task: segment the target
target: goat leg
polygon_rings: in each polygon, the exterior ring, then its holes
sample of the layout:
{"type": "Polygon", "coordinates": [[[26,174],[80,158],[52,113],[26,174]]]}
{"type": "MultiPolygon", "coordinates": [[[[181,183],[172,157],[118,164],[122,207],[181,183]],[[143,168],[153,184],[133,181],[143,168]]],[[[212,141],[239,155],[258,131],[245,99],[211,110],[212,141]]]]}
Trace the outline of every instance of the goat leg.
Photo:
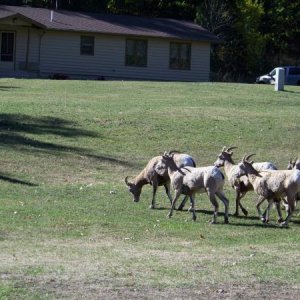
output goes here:
{"type": "Polygon", "coordinates": [[[261,196],[259,196],[256,206],[260,219],[265,223],[266,220],[264,214],[261,213],[260,205],[262,204],[265,199],[265,197],[261,196]]]}
{"type": "Polygon", "coordinates": [[[278,221],[278,223],[282,223],[283,221],[281,209],[281,199],[276,199],[275,202],[275,206],[277,211],[278,217],[277,223],[278,221]]]}
{"type": "Polygon", "coordinates": [[[264,223],[268,223],[269,221],[269,219],[270,211],[274,201],[273,199],[268,199],[268,205],[263,215],[263,219],[262,220],[264,223]]]}
{"type": "Polygon", "coordinates": [[[185,196],[182,201],[177,210],[182,211],[185,205],[188,198],[188,196],[185,196]]]}
{"type": "Polygon", "coordinates": [[[153,183],[152,186],[153,184],[153,192],[151,205],[149,207],[150,209],[154,209],[155,207],[155,201],[157,189],[158,186],[157,183],[153,183]]]}
{"type": "Polygon", "coordinates": [[[224,223],[227,224],[229,223],[228,218],[229,202],[229,201],[223,193],[219,192],[215,194],[219,197],[218,198],[223,202],[225,208],[224,215],[224,223]]]}
{"type": "Polygon", "coordinates": [[[174,212],[176,202],[179,197],[181,193],[176,191],[175,194],[175,196],[172,202],[171,208],[167,216],[167,217],[171,218],[173,214],[173,210],[174,212]]]}
{"type": "Polygon", "coordinates": [[[289,194],[287,197],[287,202],[289,206],[288,216],[286,218],[280,225],[283,226],[287,226],[289,221],[292,216],[293,213],[295,209],[295,196],[292,196],[292,198],[289,194]]]}
{"type": "Polygon", "coordinates": [[[196,221],[195,205],[194,201],[194,197],[192,196],[190,196],[191,208],[193,216],[192,217],[193,221],[196,221]]]}
{"type": "Polygon", "coordinates": [[[234,216],[239,216],[239,209],[240,207],[242,211],[245,216],[249,215],[248,214],[248,211],[245,209],[241,203],[241,199],[245,196],[246,192],[242,193],[238,190],[236,190],[236,210],[234,216]]]}
{"type": "Polygon", "coordinates": [[[166,193],[170,201],[171,206],[172,204],[172,197],[170,193],[170,182],[166,183],[165,182],[164,186],[166,193]]]}
{"type": "Polygon", "coordinates": [[[214,208],[213,218],[211,222],[209,223],[213,224],[216,224],[218,212],[219,207],[218,203],[214,194],[212,194],[208,193],[209,197],[210,200],[214,208]]]}
{"type": "Polygon", "coordinates": [[[246,195],[246,192],[242,192],[240,195],[239,201],[239,205],[242,211],[245,216],[248,216],[248,211],[243,207],[241,203],[241,199],[246,195]]]}
{"type": "Polygon", "coordinates": [[[236,200],[235,198],[236,202],[236,207],[235,211],[234,216],[238,217],[239,215],[240,199],[240,193],[237,189],[236,191],[236,200]]]}

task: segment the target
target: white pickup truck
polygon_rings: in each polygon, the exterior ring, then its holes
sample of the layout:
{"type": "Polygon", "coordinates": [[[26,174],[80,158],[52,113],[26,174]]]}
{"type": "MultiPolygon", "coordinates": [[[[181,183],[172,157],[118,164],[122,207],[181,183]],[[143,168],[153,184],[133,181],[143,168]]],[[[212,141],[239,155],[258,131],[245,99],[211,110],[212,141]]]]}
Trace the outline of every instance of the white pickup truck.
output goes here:
{"type": "MultiPolygon", "coordinates": [[[[285,69],[285,84],[290,85],[300,85],[300,67],[296,66],[283,66],[285,67],[280,67],[285,69]]],[[[273,69],[272,71],[267,74],[260,76],[256,78],[256,83],[265,84],[275,84],[276,76],[276,69],[273,69]]]]}

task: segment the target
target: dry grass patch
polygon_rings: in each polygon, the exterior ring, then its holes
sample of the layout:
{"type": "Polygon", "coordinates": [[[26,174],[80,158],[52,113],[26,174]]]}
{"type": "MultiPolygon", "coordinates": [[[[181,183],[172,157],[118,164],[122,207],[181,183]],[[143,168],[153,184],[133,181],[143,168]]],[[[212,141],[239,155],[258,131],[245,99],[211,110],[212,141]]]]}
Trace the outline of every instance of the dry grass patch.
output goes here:
{"type": "Polygon", "coordinates": [[[284,278],[286,274],[296,272],[291,270],[293,262],[289,257],[289,253],[285,253],[288,259],[282,261],[282,268],[290,269],[280,279],[270,276],[267,281],[263,275],[273,262],[283,258],[277,249],[272,250],[257,246],[240,248],[216,249],[203,245],[199,246],[199,242],[183,242],[179,239],[173,239],[162,242],[168,244],[169,251],[158,249],[166,247],[160,244],[155,251],[155,244],[146,242],[140,243],[121,238],[117,239],[110,239],[104,236],[100,236],[91,238],[78,240],[46,240],[33,245],[30,241],[24,242],[21,249],[17,241],[8,243],[6,249],[0,253],[2,263],[1,282],[14,282],[14,288],[19,289],[23,288],[35,294],[52,299],[64,297],[71,299],[81,297],[96,299],[100,296],[112,299],[119,297],[126,299],[138,298],[149,299],[174,297],[178,299],[185,298],[204,297],[205,295],[211,299],[248,299],[252,297],[268,298],[276,295],[280,298],[296,296],[299,291],[300,286],[297,280],[286,285],[284,278]],[[253,274],[253,264],[258,263],[263,266],[261,274],[253,274]],[[14,249],[13,253],[4,253],[9,249],[14,249]]]}

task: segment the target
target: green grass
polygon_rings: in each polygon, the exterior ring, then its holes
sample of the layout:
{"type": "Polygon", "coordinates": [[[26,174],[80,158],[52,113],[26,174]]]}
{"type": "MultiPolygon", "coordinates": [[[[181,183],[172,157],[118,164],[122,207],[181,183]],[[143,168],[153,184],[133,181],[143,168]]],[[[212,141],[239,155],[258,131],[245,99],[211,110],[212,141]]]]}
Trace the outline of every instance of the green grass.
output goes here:
{"type": "MultiPolygon", "coordinates": [[[[249,193],[243,201],[249,210],[249,217],[230,217],[230,225],[224,225],[222,213],[218,218],[218,224],[214,226],[208,223],[212,216],[212,209],[206,196],[201,194],[196,199],[197,221],[193,222],[188,211],[176,212],[171,220],[166,218],[170,204],[162,188],[157,195],[158,209],[148,210],[151,199],[151,186],[144,187],[140,203],[133,203],[124,183],[125,176],[134,176],[142,169],[150,158],[172,149],[188,152],[195,157],[198,165],[212,165],[223,146],[238,146],[233,158],[239,161],[244,154],[256,153],[255,161],[272,161],[280,168],[285,168],[290,158],[299,155],[300,122],[300,87],[285,86],[285,92],[275,92],[273,86],[236,84],[204,83],[61,81],[0,79],[0,149],[1,153],[0,226],[0,299],[19,299],[96,298],[100,295],[104,298],[140,298],[199,297],[200,290],[209,298],[221,296],[215,292],[224,288],[229,298],[249,299],[256,296],[285,295],[281,290],[289,290],[289,297],[300,288],[299,257],[300,239],[299,235],[300,217],[295,213],[288,229],[276,225],[276,215],[273,210],[270,224],[264,225],[258,220],[254,203],[255,193],[249,193]],[[245,289],[252,285],[258,286],[258,294],[252,289],[245,289]]],[[[230,214],[234,212],[234,193],[226,183],[226,193],[230,199],[230,214]]],[[[220,212],[224,209],[220,203],[220,212]]]]}

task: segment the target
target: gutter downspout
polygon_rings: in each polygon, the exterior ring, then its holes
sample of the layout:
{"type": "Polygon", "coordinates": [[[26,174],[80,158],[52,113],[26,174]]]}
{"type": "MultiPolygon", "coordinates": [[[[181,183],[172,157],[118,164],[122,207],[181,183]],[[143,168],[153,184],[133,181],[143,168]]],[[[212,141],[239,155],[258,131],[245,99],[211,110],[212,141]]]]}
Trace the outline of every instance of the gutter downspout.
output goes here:
{"type": "Polygon", "coordinates": [[[29,59],[30,43],[30,29],[28,26],[27,35],[27,40],[26,53],[25,66],[25,70],[29,71],[28,70],[29,63],[29,59]]]}
{"type": "Polygon", "coordinates": [[[38,61],[39,67],[38,71],[39,73],[39,77],[41,77],[41,51],[42,37],[44,36],[45,32],[45,30],[43,30],[39,35],[39,40],[38,55],[38,61]]]}
{"type": "Polygon", "coordinates": [[[17,44],[17,31],[14,31],[14,58],[13,56],[14,62],[14,69],[13,71],[15,74],[17,69],[16,65],[16,61],[17,53],[16,55],[17,49],[16,50],[17,44]]]}

